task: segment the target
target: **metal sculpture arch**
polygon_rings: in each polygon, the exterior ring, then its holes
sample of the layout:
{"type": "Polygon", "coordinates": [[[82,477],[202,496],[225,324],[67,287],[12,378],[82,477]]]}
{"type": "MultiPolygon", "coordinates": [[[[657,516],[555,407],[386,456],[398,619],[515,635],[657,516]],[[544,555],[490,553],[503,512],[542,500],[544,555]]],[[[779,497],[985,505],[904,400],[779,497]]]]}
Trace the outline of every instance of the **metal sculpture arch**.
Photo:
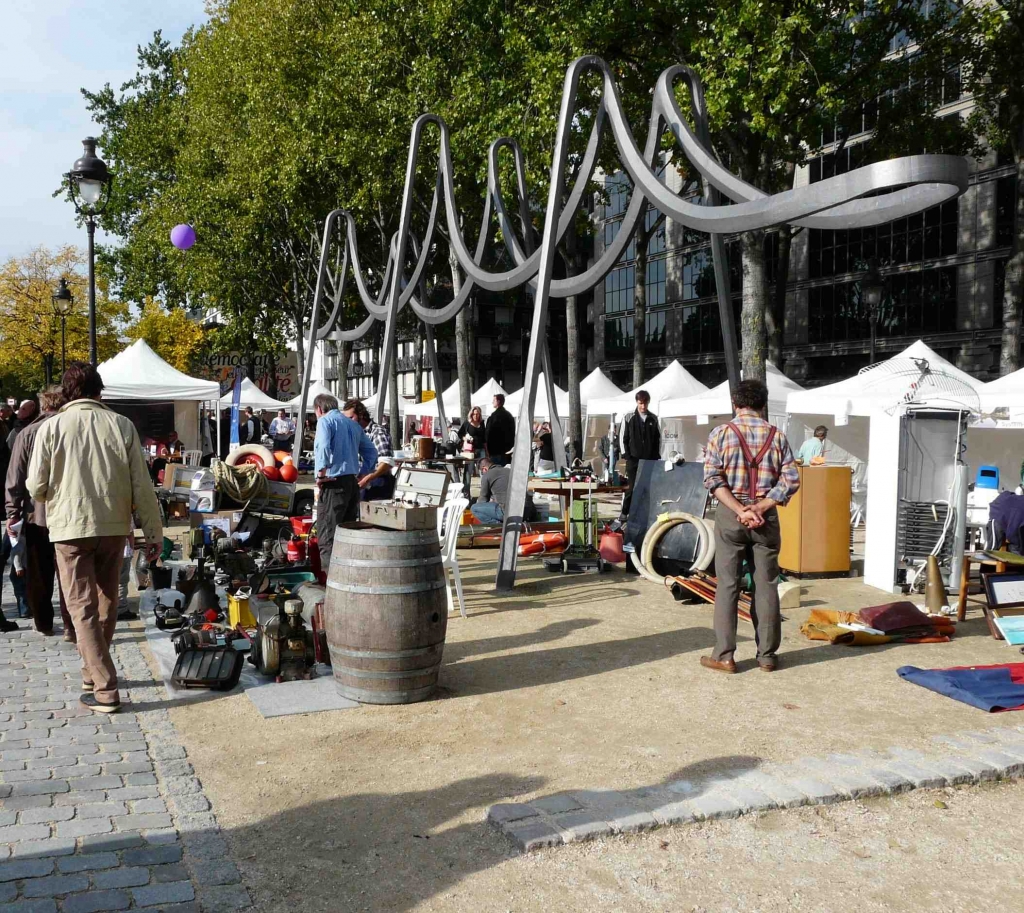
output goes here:
{"type": "MultiPolygon", "coordinates": [[[[499,138],[489,148],[487,186],[482,220],[475,251],[467,246],[457,206],[448,126],[438,115],[424,114],[413,123],[398,230],[393,238],[379,293],[372,295],[359,259],[354,220],[345,210],[334,210],[326,219],[300,403],[304,414],[315,342],[333,333],[350,342],[363,337],[378,319],[386,322],[378,382],[377,419],[381,420],[399,313],[408,305],[427,326],[428,354],[436,385],[439,381],[431,328],[455,316],[467,303],[475,287],[501,292],[528,285],[534,296],[531,331],[495,588],[503,591],[514,586],[518,543],[527,493],[537,378],[543,368],[549,403],[554,403],[552,372],[544,333],[550,298],[577,295],[596,286],[619,260],[649,204],[687,227],[710,234],[727,368],[731,387],[740,379],[724,235],[786,223],[812,228],[833,229],[873,226],[914,213],[964,193],[969,182],[966,160],[950,155],[915,155],[868,165],[815,184],[769,195],[732,174],[716,158],[710,145],[703,89],[698,76],[685,65],[663,71],[656,85],[645,148],[641,151],[626,120],[610,67],[598,57],[584,56],[571,63],[565,76],[540,247],[534,249],[522,152],[513,139],[499,138]],[[592,266],[577,276],[553,278],[555,251],[580,206],[594,169],[605,125],[610,129],[622,165],[634,187],[618,234],[592,266]],[[452,301],[438,309],[426,306],[425,271],[436,234],[442,200],[448,241],[466,281],[452,301]],[[583,159],[567,196],[565,182],[569,138],[581,78],[587,71],[599,74],[604,84],[583,159]],[[683,153],[701,177],[707,206],[691,203],[669,189],[654,168],[660,138],[666,129],[672,133],[683,153]],[[424,130],[432,124],[440,131],[440,153],[426,229],[421,240],[411,233],[415,180],[424,130]],[[504,147],[514,154],[521,238],[504,203],[497,162],[504,147]],[[336,330],[350,266],[367,317],[353,330],[336,330]],[[494,220],[499,225],[513,267],[492,272],[482,266],[494,220]],[[677,105],[673,87],[679,79],[687,84],[693,127],[677,105]],[[341,251],[330,268],[332,237],[342,222],[345,234],[341,251]],[[320,326],[320,307],[326,298],[334,304],[328,319],[320,326]],[[410,274],[404,269],[411,253],[414,260],[410,274]],[[721,203],[721,194],[735,202],[721,203]]],[[[554,426],[553,440],[561,443],[561,431],[554,426]]],[[[555,456],[564,466],[564,452],[555,456]]]]}

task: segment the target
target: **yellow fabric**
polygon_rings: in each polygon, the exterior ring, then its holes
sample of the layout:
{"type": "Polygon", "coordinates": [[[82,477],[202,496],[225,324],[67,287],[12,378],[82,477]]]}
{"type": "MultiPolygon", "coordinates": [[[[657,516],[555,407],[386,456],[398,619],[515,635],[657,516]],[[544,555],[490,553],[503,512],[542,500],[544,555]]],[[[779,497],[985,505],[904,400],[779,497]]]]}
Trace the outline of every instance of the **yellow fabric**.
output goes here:
{"type": "Polygon", "coordinates": [[[808,639],[828,642],[832,644],[859,646],[884,644],[891,642],[892,637],[888,635],[877,635],[859,631],[854,631],[839,627],[839,623],[861,623],[858,614],[838,610],[812,609],[807,620],[801,627],[801,631],[808,639]]]}

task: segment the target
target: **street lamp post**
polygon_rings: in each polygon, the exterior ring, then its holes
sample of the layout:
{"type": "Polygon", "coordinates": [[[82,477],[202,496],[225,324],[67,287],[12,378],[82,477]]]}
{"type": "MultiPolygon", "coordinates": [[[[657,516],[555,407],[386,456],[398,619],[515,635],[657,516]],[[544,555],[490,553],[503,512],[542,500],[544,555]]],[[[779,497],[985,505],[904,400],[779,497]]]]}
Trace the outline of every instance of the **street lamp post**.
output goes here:
{"type": "Polygon", "coordinates": [[[869,365],[874,365],[876,352],[876,335],[878,315],[878,308],[884,292],[884,283],[878,269],[878,264],[875,258],[869,259],[867,275],[860,282],[862,298],[867,305],[870,330],[869,353],[869,365]]]}
{"type": "Polygon", "coordinates": [[[57,290],[51,295],[54,312],[61,318],[61,339],[62,349],[61,376],[66,370],[66,320],[72,310],[74,298],[68,286],[66,278],[61,277],[57,290]]]}
{"type": "Polygon", "coordinates": [[[86,221],[88,236],[88,306],[90,363],[97,365],[96,313],[95,292],[95,253],[94,242],[96,219],[104,210],[109,199],[111,176],[105,163],[96,154],[96,138],[88,137],[83,140],[84,153],[74,164],[67,178],[73,202],[78,213],[86,221]]]}

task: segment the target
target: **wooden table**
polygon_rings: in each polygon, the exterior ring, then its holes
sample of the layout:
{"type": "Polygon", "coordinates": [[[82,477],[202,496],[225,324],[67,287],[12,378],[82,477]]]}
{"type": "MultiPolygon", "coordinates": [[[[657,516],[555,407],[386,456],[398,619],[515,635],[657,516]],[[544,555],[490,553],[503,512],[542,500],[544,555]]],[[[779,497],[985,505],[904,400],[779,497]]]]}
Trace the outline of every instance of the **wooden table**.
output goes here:
{"type": "MultiPolygon", "coordinates": [[[[1008,566],[1006,562],[991,557],[982,552],[977,553],[966,553],[963,558],[957,614],[957,621],[965,620],[967,603],[969,598],[968,591],[971,563],[979,565],[979,571],[983,573],[983,568],[988,567],[995,573],[1004,573],[1008,566]]],[[[983,598],[982,600],[987,608],[987,603],[983,598]]]]}
{"type": "Polygon", "coordinates": [[[540,494],[557,495],[561,502],[566,539],[571,542],[570,527],[571,520],[567,503],[570,497],[611,493],[619,493],[627,491],[627,485],[610,485],[602,483],[576,482],[554,478],[531,477],[528,484],[529,490],[540,494]]]}

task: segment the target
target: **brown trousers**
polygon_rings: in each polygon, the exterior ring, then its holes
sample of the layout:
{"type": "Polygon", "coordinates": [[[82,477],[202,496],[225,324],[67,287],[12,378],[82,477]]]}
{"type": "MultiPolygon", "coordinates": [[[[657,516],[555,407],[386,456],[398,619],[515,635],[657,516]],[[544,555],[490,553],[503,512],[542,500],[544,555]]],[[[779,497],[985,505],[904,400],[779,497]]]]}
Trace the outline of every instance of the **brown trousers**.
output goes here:
{"type": "Polygon", "coordinates": [[[765,514],[763,526],[753,529],[744,528],[734,512],[720,505],[716,511],[715,528],[715,565],[717,581],[714,615],[716,643],[712,658],[718,661],[732,660],[736,649],[738,602],[744,556],[749,548],[753,554],[755,594],[751,615],[754,626],[758,660],[774,657],[781,643],[781,620],[778,590],[779,565],[778,558],[781,541],[780,525],[777,511],[772,510],[765,514]]]}
{"type": "Polygon", "coordinates": [[[26,572],[26,597],[36,629],[40,631],[52,630],[54,621],[53,600],[54,585],[57,584],[61,615],[66,633],[75,634],[75,628],[67,608],[62,589],[56,578],[56,553],[46,528],[25,522],[22,533],[25,537],[27,563],[26,572]]]}
{"type": "Polygon", "coordinates": [[[62,589],[75,627],[79,652],[82,660],[83,680],[93,684],[95,697],[102,703],[113,703],[119,701],[117,673],[109,651],[115,630],[118,602],[118,587],[126,536],[120,535],[77,539],[55,543],[56,556],[62,589]]]}

